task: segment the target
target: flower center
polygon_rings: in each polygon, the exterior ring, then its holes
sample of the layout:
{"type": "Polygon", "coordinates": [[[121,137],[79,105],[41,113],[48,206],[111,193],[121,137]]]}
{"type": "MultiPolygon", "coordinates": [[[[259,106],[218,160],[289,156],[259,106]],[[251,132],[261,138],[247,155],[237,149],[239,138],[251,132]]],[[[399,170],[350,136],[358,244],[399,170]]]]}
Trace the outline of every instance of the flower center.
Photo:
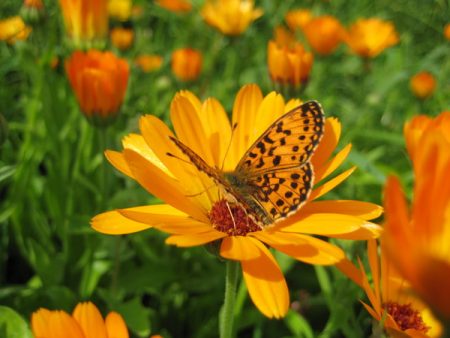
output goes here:
{"type": "Polygon", "coordinates": [[[214,228],[231,236],[244,236],[248,233],[260,230],[260,228],[241,205],[236,203],[231,203],[224,199],[221,199],[213,205],[209,213],[209,218],[214,228]]]}
{"type": "Polygon", "coordinates": [[[386,302],[383,307],[393,318],[397,324],[403,331],[409,329],[414,329],[421,332],[426,333],[430,328],[424,323],[419,311],[412,308],[411,304],[400,305],[400,304],[393,302],[386,302]]]}

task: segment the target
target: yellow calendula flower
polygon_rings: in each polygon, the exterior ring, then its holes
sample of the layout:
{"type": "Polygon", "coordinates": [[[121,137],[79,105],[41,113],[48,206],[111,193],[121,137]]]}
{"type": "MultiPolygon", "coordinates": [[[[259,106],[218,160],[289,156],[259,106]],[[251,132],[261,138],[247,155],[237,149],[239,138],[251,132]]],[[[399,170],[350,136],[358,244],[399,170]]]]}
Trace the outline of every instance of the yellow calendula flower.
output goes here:
{"type": "MultiPolygon", "coordinates": [[[[304,185],[292,181],[287,189],[310,188],[310,194],[301,189],[304,204],[298,212],[276,223],[263,226],[256,220],[270,220],[269,214],[260,215],[261,207],[245,207],[240,196],[222,191],[224,186],[215,182],[214,175],[224,175],[249,164],[240,162],[255,158],[253,151],[245,155],[248,149],[264,151],[270,157],[273,151],[270,145],[281,126],[273,123],[297,106],[296,112],[312,113],[306,105],[299,108],[299,100],[286,103],[281,95],[273,92],[264,97],[257,85],[246,85],[237,93],[231,122],[222,106],[214,97],[202,102],[191,92],[181,91],[173,98],[170,115],[175,134],[156,116],[143,116],[140,121],[140,134],[131,134],[123,139],[123,152],[106,150],[106,157],[118,170],[138,182],[149,192],[163,200],[165,204],[143,206],[106,212],[93,218],[91,227],[102,233],[120,235],[154,228],[170,234],[165,243],[182,247],[190,247],[216,243],[220,246],[220,255],[225,259],[240,262],[250,297],[261,312],[268,317],[282,318],[289,309],[289,292],[282,272],[267,245],[300,261],[311,264],[332,265],[342,260],[345,255],[341,249],[312,235],[351,239],[365,239],[378,237],[380,227],[368,221],[381,215],[381,207],[369,203],[345,200],[316,201],[344,180],[354,171],[353,167],[329,179],[330,175],[339,167],[352,148],[349,144],[332,157],[340,136],[341,126],[337,119],[318,117],[316,121],[308,118],[307,123],[316,124],[316,128],[324,127],[324,134],[307,167],[314,167],[314,189],[311,184],[313,178],[311,170],[303,175],[304,185]],[[270,133],[251,148],[251,146],[267,129],[270,133]]],[[[261,204],[265,196],[275,199],[275,192],[285,188],[278,188],[259,190],[261,204]]],[[[286,171],[286,179],[279,179],[279,185],[289,180],[300,180],[299,173],[286,171]]],[[[280,196],[276,203],[279,213],[284,212],[286,205],[280,196]]],[[[277,166],[284,160],[290,161],[292,157],[281,159],[275,156],[269,165],[277,166]]],[[[298,138],[295,130],[284,130],[283,135],[298,138]]],[[[249,170],[253,172],[264,165],[259,157],[257,164],[249,170]]],[[[284,198],[294,201],[298,198],[286,191],[284,198]]],[[[318,115],[321,108],[316,103],[310,103],[318,115]]],[[[250,188],[236,184],[236,190],[250,188]]],[[[274,207],[269,213],[280,215],[274,207]]],[[[292,151],[299,151],[295,144],[292,151]]]]}
{"type": "Polygon", "coordinates": [[[0,41],[5,41],[9,43],[13,43],[19,40],[26,40],[29,35],[31,31],[31,28],[27,26],[24,22],[21,17],[17,16],[1,20],[0,21],[0,41]]]}
{"type": "Polygon", "coordinates": [[[112,29],[110,33],[110,37],[112,45],[119,49],[123,51],[128,49],[132,46],[134,39],[134,33],[133,29],[129,28],[117,27],[112,29]]]}
{"type": "Polygon", "coordinates": [[[376,57],[378,55],[387,48],[399,43],[399,37],[392,22],[386,21],[376,18],[370,18],[368,19],[359,19],[351,26],[345,36],[345,41],[353,52],[363,57],[370,58],[376,57]]]}
{"type": "Polygon", "coordinates": [[[303,29],[308,22],[313,18],[313,16],[310,10],[306,9],[297,9],[295,10],[289,11],[285,16],[285,20],[289,28],[293,31],[300,29],[303,29]]]}
{"type": "Polygon", "coordinates": [[[312,53],[307,51],[301,43],[297,42],[291,33],[280,27],[275,30],[275,39],[268,42],[268,47],[267,51],[268,59],[268,65],[269,73],[273,82],[276,83],[297,87],[302,84],[304,84],[308,81],[314,58],[312,53]]]}
{"type": "Polygon", "coordinates": [[[112,338],[129,338],[128,329],[121,315],[116,312],[110,312],[104,320],[102,315],[94,304],[90,302],[87,302],[78,304],[71,315],[61,310],[51,311],[45,308],[41,308],[32,314],[31,321],[32,331],[35,338],[51,338],[56,337],[85,338],[93,337],[112,338]]]}
{"type": "Polygon", "coordinates": [[[404,131],[408,152],[412,161],[415,180],[411,207],[408,206],[399,181],[394,177],[390,178],[386,184],[385,193],[386,222],[383,240],[386,245],[387,253],[400,273],[410,284],[412,289],[433,311],[436,315],[446,323],[450,322],[450,294],[447,289],[450,284],[450,182],[447,177],[450,170],[450,113],[443,113],[434,119],[423,115],[415,117],[405,125],[404,131]]]}
{"type": "Polygon", "coordinates": [[[426,71],[422,71],[414,75],[410,80],[410,86],[411,90],[415,96],[421,99],[424,99],[431,96],[434,92],[436,87],[436,80],[434,76],[430,73],[426,71]]]}
{"type": "Polygon", "coordinates": [[[147,72],[151,72],[158,69],[162,66],[163,62],[163,57],[159,55],[146,54],[142,54],[142,55],[137,56],[134,61],[135,65],[137,65],[142,71],[147,72]]]}
{"type": "Polygon", "coordinates": [[[253,21],[263,15],[263,11],[259,8],[254,8],[254,0],[207,0],[204,5],[201,12],[204,19],[209,25],[217,29],[225,35],[239,35],[244,32],[253,21]]]}
{"type": "Polygon", "coordinates": [[[132,0],[109,0],[108,5],[108,12],[110,17],[114,19],[116,19],[120,21],[128,21],[131,15],[133,5],[132,0]]]}
{"type": "Polygon", "coordinates": [[[108,32],[108,13],[107,0],[59,0],[67,35],[74,46],[78,48],[90,47],[96,44],[103,44],[107,38],[108,32]]]}
{"type": "Polygon", "coordinates": [[[442,332],[442,326],[433,316],[430,310],[410,291],[408,282],[401,277],[383,250],[381,250],[381,261],[378,255],[376,240],[369,240],[367,252],[372,280],[371,284],[365,270],[361,263],[358,270],[350,261],[344,261],[339,264],[343,271],[365,291],[370,304],[362,303],[365,308],[368,312],[391,337],[404,337],[419,337],[423,338],[432,337],[440,337],[442,332]]]}

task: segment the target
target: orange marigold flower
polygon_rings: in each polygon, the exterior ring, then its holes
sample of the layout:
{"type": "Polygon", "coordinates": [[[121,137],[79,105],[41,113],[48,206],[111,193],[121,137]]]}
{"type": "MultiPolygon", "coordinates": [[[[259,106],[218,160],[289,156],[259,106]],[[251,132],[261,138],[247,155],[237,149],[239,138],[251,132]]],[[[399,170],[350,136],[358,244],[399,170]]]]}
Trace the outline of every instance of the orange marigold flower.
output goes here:
{"type": "Polygon", "coordinates": [[[384,250],[381,251],[381,264],[378,255],[376,240],[368,240],[368,258],[372,279],[372,286],[369,281],[368,277],[363,266],[360,261],[360,269],[358,269],[350,262],[346,260],[339,263],[338,267],[362,288],[365,292],[370,303],[370,305],[363,302],[363,305],[372,317],[377,321],[384,326],[390,337],[440,337],[442,330],[442,326],[433,316],[430,310],[415,296],[410,291],[408,282],[400,276],[390,260],[386,256],[384,250]]]}
{"type": "Polygon", "coordinates": [[[292,34],[281,28],[278,28],[275,32],[276,40],[270,40],[268,44],[268,65],[269,71],[272,81],[286,85],[291,85],[296,87],[307,82],[313,63],[313,54],[306,51],[302,44],[296,42],[292,34]]]}
{"type": "Polygon", "coordinates": [[[171,67],[173,72],[177,78],[183,81],[191,81],[197,79],[201,71],[203,58],[201,53],[195,49],[189,48],[176,49],[172,54],[171,61],[171,67]]]}
{"type": "Polygon", "coordinates": [[[254,218],[248,216],[238,204],[225,202],[220,186],[190,162],[174,141],[182,142],[199,156],[212,168],[223,168],[224,173],[233,171],[247,150],[264,131],[280,117],[299,105],[299,100],[292,100],[286,103],[281,95],[273,92],[264,97],[257,85],[247,85],[240,90],[235,100],[231,122],[221,104],[214,97],[202,102],[189,91],[180,91],[172,101],[170,115],[176,135],[156,116],[147,115],[140,119],[140,134],[131,134],[123,139],[124,150],[120,152],[106,150],[106,157],[120,171],[138,182],[148,191],[167,203],[110,211],[96,216],[92,221],[92,227],[99,232],[110,234],[126,234],[153,228],[169,233],[166,243],[183,247],[198,246],[213,242],[220,243],[220,254],[223,258],[240,262],[251,299],[261,312],[268,317],[283,317],[289,309],[289,295],[286,282],[279,266],[267,246],[272,247],[300,261],[311,264],[330,265],[335,264],[344,258],[344,251],[326,241],[312,236],[316,235],[350,239],[365,239],[377,237],[381,227],[367,221],[380,216],[381,208],[373,204],[356,201],[334,201],[316,200],[339,184],[353,172],[354,168],[349,169],[330,179],[326,179],[337,169],[347,156],[352,146],[347,145],[332,158],[331,154],[337,146],[342,125],[334,118],[326,118],[324,136],[310,160],[314,170],[316,186],[300,210],[293,215],[275,224],[263,227],[255,223],[254,218]]]}
{"type": "Polygon", "coordinates": [[[29,35],[31,31],[31,28],[27,26],[24,22],[21,17],[17,16],[13,16],[15,17],[8,18],[0,21],[0,41],[5,41],[9,43],[14,43],[19,40],[26,40],[29,35]]]}
{"type": "Polygon", "coordinates": [[[450,23],[449,23],[445,25],[444,30],[444,35],[447,40],[450,40],[450,23]]]}
{"type": "Polygon", "coordinates": [[[201,13],[205,21],[211,26],[217,29],[225,35],[239,35],[244,32],[253,21],[263,15],[263,11],[259,8],[254,8],[254,0],[207,0],[204,5],[201,13]]]}
{"type": "Polygon", "coordinates": [[[162,56],[156,55],[143,54],[135,58],[135,64],[145,72],[150,72],[158,69],[162,66],[163,60],[162,56]]]}
{"type": "Polygon", "coordinates": [[[439,318],[448,323],[450,319],[450,294],[447,289],[450,282],[450,182],[447,175],[450,171],[450,113],[444,113],[433,119],[426,116],[417,116],[405,125],[404,131],[408,152],[412,161],[415,180],[414,184],[413,199],[409,210],[398,179],[393,177],[388,180],[385,190],[386,222],[384,240],[389,255],[396,267],[405,279],[409,281],[411,287],[434,312],[439,318]]]}
{"type": "Polygon", "coordinates": [[[383,50],[396,44],[399,42],[399,38],[394,26],[391,22],[382,20],[377,18],[372,18],[368,19],[358,19],[350,28],[345,36],[345,40],[346,42],[353,52],[363,57],[372,58],[380,54],[383,50]]]}
{"type": "Polygon", "coordinates": [[[177,13],[188,12],[192,9],[192,5],[190,1],[184,0],[156,0],[156,4],[170,11],[177,13]]]}
{"type": "Polygon", "coordinates": [[[344,29],[336,18],[332,16],[327,15],[314,18],[308,21],[304,26],[302,30],[305,35],[310,46],[318,53],[323,55],[327,55],[333,52],[343,40],[344,36],[344,29]]]}
{"type": "Polygon", "coordinates": [[[114,46],[122,51],[127,49],[130,48],[133,43],[134,39],[134,33],[133,29],[129,28],[118,27],[111,29],[110,35],[111,41],[114,46]]]}
{"type": "Polygon", "coordinates": [[[112,52],[103,52],[91,50],[85,53],[78,51],[74,52],[65,64],[66,71],[72,88],[76,96],[82,112],[92,122],[96,124],[104,125],[112,121],[117,114],[125,96],[129,74],[129,67],[127,61],[117,57],[112,52]]]}
{"type": "Polygon", "coordinates": [[[86,47],[90,47],[97,44],[103,44],[107,38],[108,32],[108,19],[107,0],[59,0],[60,5],[62,12],[67,35],[75,47],[79,48],[86,47]]]}
{"type": "Polygon", "coordinates": [[[41,308],[32,314],[31,321],[32,331],[35,338],[52,337],[59,337],[82,338],[91,337],[114,338],[130,338],[126,324],[121,315],[116,312],[110,312],[104,320],[101,314],[95,305],[89,301],[84,303],[79,303],[74,310],[72,315],[60,310],[53,311],[43,308],[41,308]]]}
{"type": "Polygon", "coordinates": [[[288,12],[285,17],[286,22],[289,28],[293,31],[297,30],[298,29],[303,29],[308,22],[312,19],[312,14],[310,10],[304,9],[296,9],[298,10],[293,10],[288,12]]]}
{"type": "Polygon", "coordinates": [[[424,99],[432,95],[436,87],[436,82],[435,78],[430,72],[423,71],[414,75],[410,80],[410,87],[414,95],[420,99],[424,99]]]}
{"type": "Polygon", "coordinates": [[[123,22],[129,20],[132,10],[132,1],[130,0],[109,0],[108,5],[108,12],[110,17],[118,20],[123,22]]]}

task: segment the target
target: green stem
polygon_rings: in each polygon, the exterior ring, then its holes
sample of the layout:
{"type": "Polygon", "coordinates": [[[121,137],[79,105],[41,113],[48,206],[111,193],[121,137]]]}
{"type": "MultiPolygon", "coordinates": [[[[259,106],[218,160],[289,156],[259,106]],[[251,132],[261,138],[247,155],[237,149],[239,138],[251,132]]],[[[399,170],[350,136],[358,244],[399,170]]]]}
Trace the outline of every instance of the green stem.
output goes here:
{"type": "Polygon", "coordinates": [[[221,311],[220,318],[220,338],[233,338],[233,330],[234,308],[235,303],[236,293],[238,278],[239,262],[227,260],[226,267],[226,275],[224,303],[221,311]]]}

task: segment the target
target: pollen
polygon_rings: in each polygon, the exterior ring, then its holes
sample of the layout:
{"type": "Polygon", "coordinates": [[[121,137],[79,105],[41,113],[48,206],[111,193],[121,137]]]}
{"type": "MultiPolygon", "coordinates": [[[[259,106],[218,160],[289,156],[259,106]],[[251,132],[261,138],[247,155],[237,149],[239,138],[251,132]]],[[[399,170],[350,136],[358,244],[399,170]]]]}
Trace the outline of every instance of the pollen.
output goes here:
{"type": "Polygon", "coordinates": [[[388,302],[383,305],[383,307],[393,318],[397,324],[403,331],[409,329],[414,329],[421,332],[426,333],[430,328],[424,323],[419,311],[415,310],[409,302],[409,304],[401,305],[395,302],[388,302]]]}
{"type": "Polygon", "coordinates": [[[235,203],[231,203],[224,199],[221,199],[213,205],[209,213],[209,219],[216,230],[223,232],[231,236],[244,236],[248,233],[260,230],[260,228],[256,222],[248,214],[242,205],[235,203]]]}

